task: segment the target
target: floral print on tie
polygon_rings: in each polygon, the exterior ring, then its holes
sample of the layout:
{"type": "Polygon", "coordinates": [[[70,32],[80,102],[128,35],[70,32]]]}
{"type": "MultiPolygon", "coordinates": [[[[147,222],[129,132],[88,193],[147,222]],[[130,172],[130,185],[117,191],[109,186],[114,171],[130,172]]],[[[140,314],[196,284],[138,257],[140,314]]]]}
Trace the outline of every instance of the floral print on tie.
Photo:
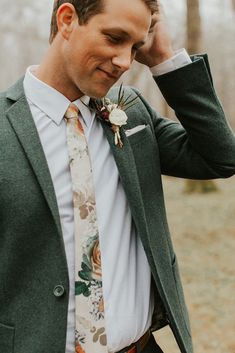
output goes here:
{"type": "Polygon", "coordinates": [[[102,278],[101,257],[98,228],[96,210],[96,206],[90,159],[88,148],[83,128],[79,119],[79,112],[76,104],[70,104],[65,116],[67,124],[67,141],[73,189],[75,235],[75,294],[76,320],[75,343],[75,353],[108,353],[105,329],[104,306],[102,283],[102,278]]]}

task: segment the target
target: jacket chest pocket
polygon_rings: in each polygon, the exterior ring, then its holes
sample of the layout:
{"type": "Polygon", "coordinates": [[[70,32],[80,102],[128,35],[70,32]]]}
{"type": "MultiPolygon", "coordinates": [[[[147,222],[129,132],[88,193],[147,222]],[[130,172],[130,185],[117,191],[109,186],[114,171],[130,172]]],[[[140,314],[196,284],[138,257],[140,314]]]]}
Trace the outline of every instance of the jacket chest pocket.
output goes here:
{"type": "Polygon", "coordinates": [[[160,163],[158,146],[156,138],[153,131],[152,131],[150,126],[146,125],[145,129],[142,129],[136,133],[128,137],[128,139],[132,149],[139,178],[140,184],[145,185],[145,189],[150,184],[154,182],[155,185],[157,185],[157,182],[161,182],[159,178],[161,173],[160,168],[160,163]]]}
{"type": "Polygon", "coordinates": [[[13,327],[6,325],[0,323],[0,348],[1,352],[8,353],[13,353],[14,343],[14,339],[15,331],[14,327],[13,327]]]}

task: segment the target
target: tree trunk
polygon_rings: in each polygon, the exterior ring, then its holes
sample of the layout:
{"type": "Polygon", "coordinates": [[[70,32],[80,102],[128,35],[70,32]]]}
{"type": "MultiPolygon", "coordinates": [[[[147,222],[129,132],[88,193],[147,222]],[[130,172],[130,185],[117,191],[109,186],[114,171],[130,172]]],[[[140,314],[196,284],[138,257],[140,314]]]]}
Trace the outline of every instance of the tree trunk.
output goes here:
{"type": "Polygon", "coordinates": [[[232,1],[232,5],[235,12],[235,0],[230,0],[232,1]]]}
{"type": "Polygon", "coordinates": [[[198,53],[200,51],[201,47],[201,23],[200,8],[200,4],[199,0],[186,0],[187,2],[187,44],[186,42],[187,49],[190,54],[198,53]]]}

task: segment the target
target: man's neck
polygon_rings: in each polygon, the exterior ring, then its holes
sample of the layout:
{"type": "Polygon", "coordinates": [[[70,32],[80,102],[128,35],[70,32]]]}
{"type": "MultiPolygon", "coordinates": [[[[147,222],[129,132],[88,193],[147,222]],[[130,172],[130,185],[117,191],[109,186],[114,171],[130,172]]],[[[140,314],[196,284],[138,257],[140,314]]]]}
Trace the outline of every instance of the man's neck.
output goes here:
{"type": "Polygon", "coordinates": [[[55,49],[54,51],[53,45],[51,45],[45,55],[37,69],[34,74],[37,78],[58,91],[71,101],[71,102],[76,100],[83,96],[83,93],[73,84],[71,82],[66,75],[64,69],[62,72],[61,68],[64,64],[61,59],[59,53],[55,54],[55,49]]]}

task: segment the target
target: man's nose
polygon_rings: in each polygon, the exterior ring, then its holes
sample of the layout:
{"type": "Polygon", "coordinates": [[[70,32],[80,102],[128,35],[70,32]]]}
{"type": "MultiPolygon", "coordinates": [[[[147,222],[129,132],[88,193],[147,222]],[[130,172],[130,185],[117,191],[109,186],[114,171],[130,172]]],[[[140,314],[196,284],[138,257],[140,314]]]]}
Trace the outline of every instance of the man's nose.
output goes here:
{"type": "Polygon", "coordinates": [[[130,67],[133,60],[132,54],[131,54],[130,50],[122,50],[122,51],[117,54],[118,55],[113,56],[112,60],[112,64],[117,67],[120,71],[124,72],[128,70],[130,67]]]}

